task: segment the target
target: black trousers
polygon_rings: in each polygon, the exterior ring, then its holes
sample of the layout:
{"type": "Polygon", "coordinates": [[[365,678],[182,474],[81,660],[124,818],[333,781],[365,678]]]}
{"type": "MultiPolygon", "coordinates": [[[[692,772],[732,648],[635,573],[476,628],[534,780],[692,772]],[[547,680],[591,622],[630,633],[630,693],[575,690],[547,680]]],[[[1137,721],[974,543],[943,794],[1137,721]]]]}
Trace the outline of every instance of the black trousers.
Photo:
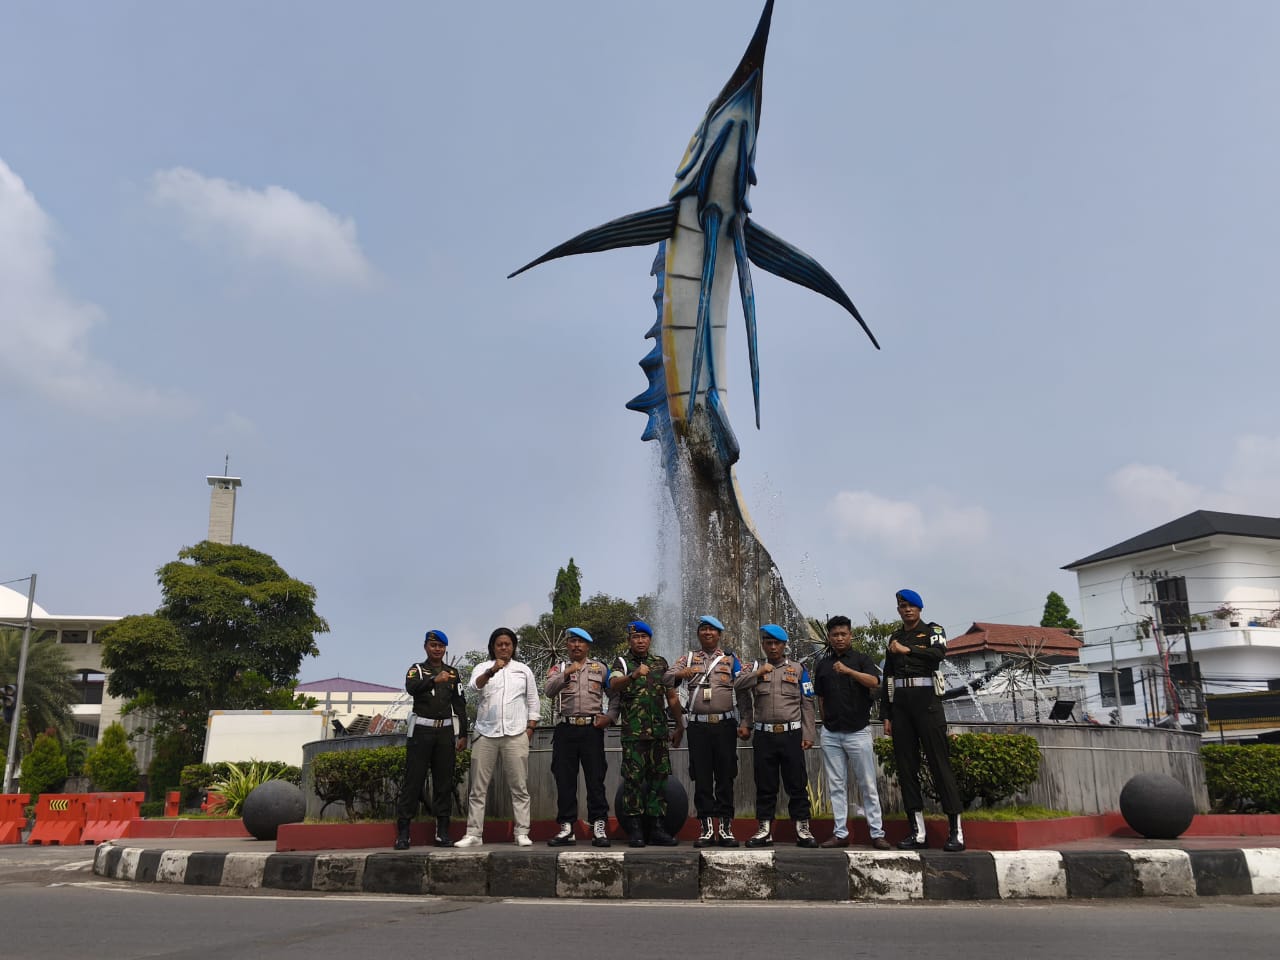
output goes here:
{"type": "Polygon", "coordinates": [[[810,819],[807,773],[800,730],[777,733],[757,730],[753,738],[753,762],[756,785],[756,816],[758,820],[771,820],[775,817],[780,775],[788,798],[788,812],[793,821],[810,819]]]}
{"type": "Polygon", "coordinates": [[[946,723],[942,701],[937,698],[931,687],[906,687],[895,690],[891,709],[892,737],[900,787],[906,812],[923,810],[924,802],[920,786],[920,754],[922,749],[934,783],[939,793],[942,807],[947,814],[960,814],[964,806],[950,765],[946,723]]]}
{"type": "Polygon", "coordinates": [[[690,776],[694,783],[694,806],[698,818],[718,817],[731,820],[734,815],[734,783],[737,773],[737,756],[736,721],[730,718],[714,724],[695,722],[689,722],[687,732],[690,776]]]}
{"type": "Polygon", "coordinates": [[[452,725],[438,728],[415,727],[414,733],[407,741],[405,779],[401,789],[397,810],[397,819],[410,820],[417,814],[419,802],[423,797],[426,776],[430,773],[432,784],[431,798],[428,804],[428,814],[438,818],[451,816],[453,802],[453,783],[456,748],[456,737],[452,725]]]}
{"type": "Polygon", "coordinates": [[[558,722],[553,733],[551,768],[557,790],[557,823],[574,823],[578,818],[578,801],[577,794],[578,772],[581,767],[586,787],[588,822],[607,819],[608,811],[604,782],[607,767],[604,749],[604,731],[592,725],[577,726],[558,722]]]}

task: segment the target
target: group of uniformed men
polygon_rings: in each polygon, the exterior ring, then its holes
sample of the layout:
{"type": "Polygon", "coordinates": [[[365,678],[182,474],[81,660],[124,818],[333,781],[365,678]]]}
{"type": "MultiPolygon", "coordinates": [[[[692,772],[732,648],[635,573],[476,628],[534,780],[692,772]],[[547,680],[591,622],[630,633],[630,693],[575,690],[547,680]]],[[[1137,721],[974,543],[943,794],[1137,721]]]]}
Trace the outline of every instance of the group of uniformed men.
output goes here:
{"type": "MultiPolygon", "coordinates": [[[[547,843],[554,847],[576,844],[578,771],[583,771],[592,845],[608,848],[604,728],[615,723],[621,728],[622,788],[617,817],[631,847],[678,845],[667,825],[666,783],[671,771],[669,748],[679,746],[686,732],[694,806],[701,828],[694,847],[740,845],[732,830],[738,740],[752,740],[758,830],[745,842],[748,847],[772,846],[779,780],[785,792],[798,847],[848,847],[849,773],[852,769],[874,849],[888,849],[878,798],[870,721],[872,697],[878,695],[886,735],[892,736],[909,831],[899,849],[927,848],[919,774],[922,749],[950,822],[944,851],[964,850],[960,816],[963,805],[949,763],[945,720],[933,677],[945,652],[945,633],[939,625],[921,621],[923,602],[918,592],[904,588],[895,595],[902,627],[890,637],[883,673],[867,655],[853,650],[849,618],[834,616],[827,623],[829,651],[816,663],[813,678],[802,664],[787,657],[788,634],[772,623],[760,628],[763,660],[745,664],[723,648],[724,625],[714,616],[701,616],[696,627],[699,647],[671,664],[650,650],[654,631],[644,620],[628,624],[628,651],[609,664],[588,656],[594,638],[579,626],[565,631],[568,659],[549,670],[543,691],[556,705],[551,767],[557,790],[557,832],[547,843]],[[819,844],[813,835],[804,752],[817,745],[814,698],[823,716],[821,748],[835,826],[833,836],[819,844]]],[[[409,667],[405,689],[414,697],[414,717],[398,814],[396,850],[409,847],[409,824],[430,771],[437,846],[453,846],[448,834],[455,750],[466,746],[467,718],[459,677],[443,660],[448,638],[434,629],[425,638],[427,660],[409,667]]],[[[525,822],[517,824],[517,842],[528,843],[527,800],[525,822]]],[[[469,823],[467,841],[480,843],[469,823]]]]}

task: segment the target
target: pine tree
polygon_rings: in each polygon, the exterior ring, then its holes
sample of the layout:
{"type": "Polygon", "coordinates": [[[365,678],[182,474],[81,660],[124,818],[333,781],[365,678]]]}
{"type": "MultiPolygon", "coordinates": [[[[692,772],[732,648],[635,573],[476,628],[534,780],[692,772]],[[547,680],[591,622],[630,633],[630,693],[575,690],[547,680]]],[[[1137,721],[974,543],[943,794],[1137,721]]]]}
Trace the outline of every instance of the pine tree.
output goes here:
{"type": "Polygon", "coordinates": [[[1052,590],[1047,597],[1040,626],[1074,631],[1078,631],[1082,628],[1079,623],[1070,616],[1070,612],[1062,596],[1052,590]]]}
{"type": "Polygon", "coordinates": [[[98,790],[111,792],[137,789],[139,778],[139,770],[133,750],[128,746],[126,732],[121,724],[113,723],[104,730],[100,742],[89,750],[84,763],[84,772],[98,790]]]}

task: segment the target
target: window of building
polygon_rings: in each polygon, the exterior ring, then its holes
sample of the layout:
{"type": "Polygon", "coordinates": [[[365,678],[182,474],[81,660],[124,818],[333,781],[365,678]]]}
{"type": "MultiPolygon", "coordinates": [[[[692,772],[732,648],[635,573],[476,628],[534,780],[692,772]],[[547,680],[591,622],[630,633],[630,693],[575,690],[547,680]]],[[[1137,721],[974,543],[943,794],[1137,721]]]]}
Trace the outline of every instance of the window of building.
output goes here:
{"type": "MultiPolygon", "coordinates": [[[[1126,667],[1117,671],[1119,682],[1121,705],[1136,705],[1132,667],[1126,667]]],[[[1116,675],[1109,670],[1098,674],[1102,698],[1102,706],[1107,707],[1117,707],[1115,685],[1116,675]]]]}

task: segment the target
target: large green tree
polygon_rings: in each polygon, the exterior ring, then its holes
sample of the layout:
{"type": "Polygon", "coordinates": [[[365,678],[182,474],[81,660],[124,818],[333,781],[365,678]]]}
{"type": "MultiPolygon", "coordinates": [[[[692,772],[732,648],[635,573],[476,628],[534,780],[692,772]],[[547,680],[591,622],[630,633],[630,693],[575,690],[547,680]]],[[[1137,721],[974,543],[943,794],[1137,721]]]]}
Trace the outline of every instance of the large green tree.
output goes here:
{"type": "Polygon", "coordinates": [[[191,760],[198,759],[203,746],[208,712],[213,709],[276,709],[296,706],[293,690],[303,658],[318,654],[314,635],[328,631],[328,625],[315,611],[314,587],[289,576],[271,556],[243,545],[226,545],[206,541],[180,551],[178,560],[164,565],[157,572],[163,603],[155,613],[126,617],[102,631],[103,664],[110,672],[108,692],[129,700],[125,710],[144,710],[151,722],[151,732],[167,741],[177,741],[191,760]]]}
{"type": "Polygon", "coordinates": [[[570,625],[569,621],[574,619],[581,604],[581,571],[571,556],[567,566],[558,569],[553,590],[549,596],[551,607],[551,616],[554,623],[562,627],[570,625]]]}
{"type": "Polygon", "coordinates": [[[1055,591],[1051,591],[1047,596],[1040,625],[1044,627],[1058,628],[1071,631],[1080,631],[1081,625],[1070,616],[1070,611],[1062,596],[1055,591]]]}
{"type": "MultiPolygon", "coordinates": [[[[29,644],[27,665],[23,687],[23,700],[20,718],[20,743],[27,749],[38,735],[52,728],[65,738],[69,736],[72,728],[71,709],[78,699],[69,662],[63,647],[50,639],[32,640],[29,644]]],[[[22,630],[0,628],[0,683],[17,683],[22,637],[22,630]]],[[[8,726],[0,721],[3,734],[0,751],[8,745],[8,726]]]]}

